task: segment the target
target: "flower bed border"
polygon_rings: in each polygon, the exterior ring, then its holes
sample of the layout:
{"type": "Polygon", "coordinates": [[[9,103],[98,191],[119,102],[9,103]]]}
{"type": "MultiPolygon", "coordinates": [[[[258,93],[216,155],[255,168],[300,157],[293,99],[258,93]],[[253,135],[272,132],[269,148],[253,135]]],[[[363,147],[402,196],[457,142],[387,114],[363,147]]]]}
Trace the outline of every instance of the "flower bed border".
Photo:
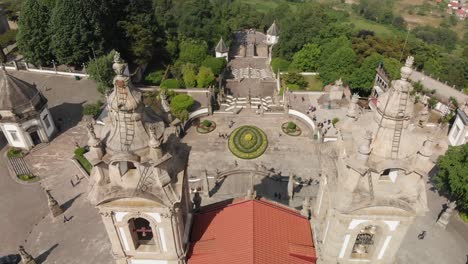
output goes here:
{"type": "Polygon", "coordinates": [[[198,133],[203,134],[207,134],[215,130],[217,126],[215,122],[211,120],[207,120],[213,124],[209,127],[208,128],[203,125],[201,121],[200,124],[197,125],[196,130],[198,133]]]}
{"type": "Polygon", "coordinates": [[[255,126],[245,125],[247,126],[242,126],[235,129],[231,134],[228,141],[228,147],[232,154],[239,158],[244,159],[254,159],[260,157],[266,150],[268,146],[268,139],[264,131],[259,128],[255,126]],[[255,144],[250,148],[253,150],[245,149],[240,143],[240,138],[245,130],[250,130],[256,138],[255,144]]]}
{"type": "Polygon", "coordinates": [[[290,129],[288,129],[288,124],[291,122],[290,121],[283,123],[281,126],[282,131],[286,134],[290,136],[296,137],[301,135],[302,133],[302,131],[300,127],[296,124],[296,128],[295,131],[290,131],[290,129]]]}

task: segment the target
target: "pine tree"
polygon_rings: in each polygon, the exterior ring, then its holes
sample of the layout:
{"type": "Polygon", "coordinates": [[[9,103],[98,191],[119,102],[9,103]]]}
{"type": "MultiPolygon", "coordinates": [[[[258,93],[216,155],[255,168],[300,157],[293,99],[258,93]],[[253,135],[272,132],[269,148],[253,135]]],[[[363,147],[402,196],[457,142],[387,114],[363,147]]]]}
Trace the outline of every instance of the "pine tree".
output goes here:
{"type": "Polygon", "coordinates": [[[73,0],[60,0],[56,5],[52,14],[50,26],[53,33],[51,42],[54,54],[60,63],[78,65],[89,60],[89,58],[94,57],[94,53],[98,56],[104,53],[103,23],[104,15],[101,8],[103,1],[83,0],[79,1],[73,0]]]}
{"type": "Polygon", "coordinates": [[[41,65],[50,65],[53,58],[52,52],[50,46],[51,42],[51,38],[48,24],[50,19],[50,11],[47,6],[43,5],[37,0],[25,0],[22,7],[21,15],[19,19],[19,29],[17,37],[17,44],[20,52],[30,63],[41,65]]]}

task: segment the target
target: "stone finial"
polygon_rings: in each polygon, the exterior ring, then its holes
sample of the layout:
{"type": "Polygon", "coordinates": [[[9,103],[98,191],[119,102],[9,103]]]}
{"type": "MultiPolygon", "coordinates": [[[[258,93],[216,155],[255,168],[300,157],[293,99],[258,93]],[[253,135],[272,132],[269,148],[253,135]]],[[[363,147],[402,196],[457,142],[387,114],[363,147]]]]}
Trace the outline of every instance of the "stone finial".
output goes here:
{"type": "Polygon", "coordinates": [[[370,146],[371,146],[373,135],[373,134],[371,131],[367,130],[365,135],[364,138],[364,142],[359,148],[359,153],[366,156],[370,154],[371,150],[370,146]]]}
{"type": "Polygon", "coordinates": [[[86,125],[86,126],[88,133],[88,145],[92,147],[98,147],[100,144],[100,139],[98,138],[97,137],[94,130],[94,126],[92,122],[88,122],[86,125]]]}
{"type": "Polygon", "coordinates": [[[23,264],[36,264],[36,262],[32,256],[27,252],[26,251],[25,249],[21,244],[18,249],[19,255],[20,253],[21,259],[23,264]]]}
{"type": "Polygon", "coordinates": [[[429,113],[430,113],[429,109],[428,104],[419,112],[419,126],[423,127],[424,126],[425,126],[429,118],[429,113]]]}
{"type": "Polygon", "coordinates": [[[410,56],[408,56],[408,57],[405,64],[401,69],[401,80],[406,81],[409,77],[413,71],[412,68],[413,63],[414,61],[414,57],[410,56]]]}
{"type": "Polygon", "coordinates": [[[358,104],[357,106],[359,99],[359,94],[355,93],[352,97],[348,108],[347,115],[347,116],[352,118],[356,118],[358,113],[357,108],[358,110],[358,104]]]}
{"type": "Polygon", "coordinates": [[[51,195],[50,190],[45,190],[48,200],[48,206],[51,213],[53,217],[54,218],[59,215],[63,213],[63,211],[56,199],[51,195]]]}
{"type": "Polygon", "coordinates": [[[162,108],[163,108],[164,112],[170,112],[170,106],[167,100],[167,96],[166,91],[165,89],[161,89],[160,95],[162,108]]]}
{"type": "Polygon", "coordinates": [[[152,148],[160,148],[162,144],[164,137],[164,133],[165,132],[161,131],[161,126],[157,124],[153,123],[148,126],[150,133],[150,137],[149,146],[152,148]]]}
{"type": "Polygon", "coordinates": [[[342,78],[341,78],[335,82],[335,85],[339,86],[343,86],[342,78]]]}
{"type": "Polygon", "coordinates": [[[126,66],[124,62],[121,57],[119,52],[115,52],[114,57],[114,62],[112,67],[117,76],[123,76],[124,74],[125,68],[126,66]]]}

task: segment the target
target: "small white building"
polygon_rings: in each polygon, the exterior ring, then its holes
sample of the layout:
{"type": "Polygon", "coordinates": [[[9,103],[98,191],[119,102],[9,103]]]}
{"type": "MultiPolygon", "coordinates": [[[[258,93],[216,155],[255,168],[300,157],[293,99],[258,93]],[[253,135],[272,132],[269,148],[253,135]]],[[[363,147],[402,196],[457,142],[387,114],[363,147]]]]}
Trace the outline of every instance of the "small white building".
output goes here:
{"type": "Polygon", "coordinates": [[[273,22],[273,23],[267,31],[267,41],[266,39],[267,44],[272,46],[273,45],[277,44],[279,40],[279,30],[276,24],[276,22],[273,22]]]}
{"type": "Polygon", "coordinates": [[[229,53],[229,49],[226,45],[222,37],[218,43],[215,48],[216,58],[226,58],[227,62],[229,59],[228,55],[229,53]]]}
{"type": "Polygon", "coordinates": [[[49,142],[56,130],[52,117],[47,107],[47,100],[35,86],[8,74],[5,69],[0,69],[0,126],[10,146],[27,150],[31,150],[35,146],[39,144],[49,142]]]}
{"type": "Polygon", "coordinates": [[[448,137],[449,141],[452,146],[458,146],[467,143],[468,135],[468,108],[465,104],[465,107],[457,109],[457,115],[452,127],[449,133],[448,137]]]}

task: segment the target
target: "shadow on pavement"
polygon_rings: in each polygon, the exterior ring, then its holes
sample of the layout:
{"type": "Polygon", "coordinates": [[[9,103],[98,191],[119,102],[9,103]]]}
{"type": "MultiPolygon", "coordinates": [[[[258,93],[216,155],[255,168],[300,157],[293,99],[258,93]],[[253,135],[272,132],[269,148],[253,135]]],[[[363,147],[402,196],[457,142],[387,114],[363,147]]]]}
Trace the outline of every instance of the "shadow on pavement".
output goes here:
{"type": "Polygon", "coordinates": [[[52,247],[45,251],[36,258],[35,259],[37,263],[38,264],[44,263],[47,258],[50,254],[58,245],[59,244],[56,244],[52,246],[52,247]]]}
{"type": "Polygon", "coordinates": [[[82,193],[79,194],[72,198],[67,201],[61,205],[61,207],[64,212],[69,208],[70,208],[74,201],[82,195],[82,193]]]}
{"type": "Polygon", "coordinates": [[[12,255],[2,256],[0,258],[0,264],[19,264],[21,260],[21,258],[19,254],[10,254],[12,255]]]}
{"type": "Polygon", "coordinates": [[[84,101],[81,103],[63,103],[53,107],[49,109],[53,117],[56,126],[58,131],[57,136],[65,132],[69,129],[75,126],[82,120],[83,116],[83,104],[86,102],[84,101]]]}

